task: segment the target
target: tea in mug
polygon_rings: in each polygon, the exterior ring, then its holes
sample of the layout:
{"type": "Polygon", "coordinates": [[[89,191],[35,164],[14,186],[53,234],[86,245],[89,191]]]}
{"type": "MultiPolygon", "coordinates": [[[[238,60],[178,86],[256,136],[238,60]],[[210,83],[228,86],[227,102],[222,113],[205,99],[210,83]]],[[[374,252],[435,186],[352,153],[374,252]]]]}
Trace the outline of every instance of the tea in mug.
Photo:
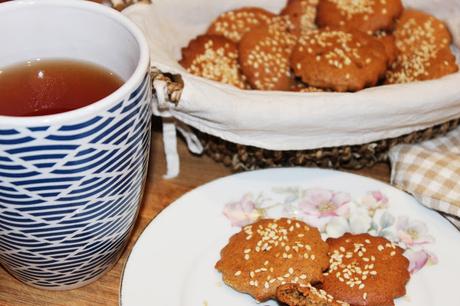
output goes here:
{"type": "Polygon", "coordinates": [[[74,110],[91,104],[109,95],[122,86],[124,82],[119,76],[107,69],[97,65],[83,61],[56,59],[48,59],[46,60],[33,60],[0,69],[0,115],[11,116],[38,116],[55,114],[74,110]]]}

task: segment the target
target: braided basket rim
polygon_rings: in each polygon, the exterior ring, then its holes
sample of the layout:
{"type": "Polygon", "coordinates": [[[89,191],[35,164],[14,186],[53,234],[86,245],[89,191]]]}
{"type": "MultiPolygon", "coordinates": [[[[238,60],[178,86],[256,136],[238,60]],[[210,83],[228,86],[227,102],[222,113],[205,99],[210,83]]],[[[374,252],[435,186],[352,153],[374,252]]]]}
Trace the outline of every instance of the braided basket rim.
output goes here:
{"type": "Polygon", "coordinates": [[[252,146],[247,146],[233,143],[212,135],[206,134],[195,129],[194,130],[204,147],[204,153],[217,162],[222,163],[236,172],[267,168],[280,167],[314,167],[357,170],[364,168],[370,168],[376,164],[389,161],[388,154],[389,150],[397,145],[404,144],[416,144],[445,134],[459,126],[460,119],[456,119],[429,128],[394,138],[380,140],[364,144],[348,146],[343,146],[306,150],[276,151],[259,148],[252,146]]]}

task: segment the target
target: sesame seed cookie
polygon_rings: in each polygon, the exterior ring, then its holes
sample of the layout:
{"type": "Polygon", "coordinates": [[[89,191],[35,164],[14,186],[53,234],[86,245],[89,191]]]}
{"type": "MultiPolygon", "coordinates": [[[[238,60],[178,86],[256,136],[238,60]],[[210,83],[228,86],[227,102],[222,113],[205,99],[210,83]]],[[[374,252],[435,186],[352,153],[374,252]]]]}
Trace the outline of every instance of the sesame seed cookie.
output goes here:
{"type": "Polygon", "coordinates": [[[245,227],[238,233],[231,237],[228,244],[221,251],[221,258],[216,264],[216,269],[221,272],[224,282],[231,287],[238,291],[249,294],[261,302],[275,297],[277,287],[286,283],[297,283],[303,285],[320,282],[323,278],[322,272],[328,268],[328,246],[321,238],[319,231],[302,222],[291,219],[282,218],[277,220],[269,219],[261,220],[245,227]]]}
{"type": "Polygon", "coordinates": [[[446,75],[457,72],[458,68],[455,57],[450,48],[452,40],[451,34],[443,22],[430,15],[414,10],[406,10],[397,24],[394,34],[396,44],[399,54],[394,62],[386,74],[386,84],[396,84],[435,79],[440,78],[446,75]]]}
{"type": "Polygon", "coordinates": [[[445,48],[438,50],[430,56],[422,56],[416,53],[408,54],[400,54],[387,72],[386,75],[385,84],[399,84],[420,81],[431,80],[440,78],[449,74],[455,73],[459,70],[456,61],[456,59],[449,47],[445,47],[445,48]]]}
{"type": "Polygon", "coordinates": [[[290,18],[294,28],[292,33],[298,36],[302,35],[303,33],[308,32],[317,28],[315,23],[317,7],[319,0],[288,0],[287,4],[281,11],[280,15],[286,15],[290,18]]]}
{"type": "Polygon", "coordinates": [[[182,49],[182,58],[179,62],[187,71],[195,75],[227,84],[235,86],[242,89],[248,88],[248,86],[243,75],[242,75],[238,61],[238,49],[236,44],[222,36],[210,35],[201,35],[191,41],[188,46],[182,49]]]}
{"type": "Polygon", "coordinates": [[[242,71],[249,83],[254,89],[265,90],[289,90],[293,81],[293,77],[289,65],[289,60],[292,50],[296,43],[296,36],[290,33],[292,29],[292,24],[288,18],[284,17],[274,17],[268,25],[260,26],[245,34],[239,44],[240,60],[242,71]]]}
{"type": "Polygon", "coordinates": [[[316,23],[321,27],[331,26],[336,27],[343,27],[360,30],[367,33],[373,33],[379,30],[391,30],[394,26],[396,19],[400,16],[403,11],[403,6],[400,0],[321,0],[318,6],[316,23]]]}
{"type": "Polygon", "coordinates": [[[375,237],[368,234],[353,235],[348,233],[341,237],[336,239],[328,239],[327,242],[330,248],[330,267],[325,277],[323,284],[323,289],[336,298],[354,305],[394,305],[394,299],[405,295],[406,291],[405,287],[410,277],[408,270],[409,262],[403,255],[404,250],[396,246],[383,237],[375,237]]]}
{"type": "Polygon", "coordinates": [[[431,52],[437,49],[441,49],[448,46],[452,43],[452,37],[446,25],[440,20],[430,15],[420,11],[409,9],[404,11],[397,23],[393,34],[395,38],[397,47],[400,52],[407,54],[415,52],[423,48],[431,52]]]}
{"type": "Polygon", "coordinates": [[[207,32],[207,34],[221,35],[235,42],[239,42],[244,34],[248,32],[254,28],[268,23],[275,14],[261,8],[253,7],[245,7],[242,8],[226,12],[217,17],[211,24],[207,32]]]}
{"type": "Polygon", "coordinates": [[[379,31],[375,33],[374,34],[374,35],[377,39],[384,47],[389,60],[389,64],[393,63],[396,59],[399,53],[398,49],[396,46],[396,41],[394,35],[388,33],[383,31],[379,31]]]}
{"type": "Polygon", "coordinates": [[[387,68],[388,62],[388,58],[384,46],[375,38],[362,32],[355,30],[344,31],[340,30],[319,29],[302,36],[293,50],[290,62],[295,75],[311,86],[326,89],[330,89],[341,92],[346,91],[357,91],[369,86],[374,86],[384,74],[387,68]]]}
{"type": "Polygon", "coordinates": [[[289,306],[350,306],[348,303],[336,300],[335,298],[322,289],[318,289],[310,285],[304,286],[300,286],[297,284],[287,284],[277,287],[277,300],[289,306]]]}

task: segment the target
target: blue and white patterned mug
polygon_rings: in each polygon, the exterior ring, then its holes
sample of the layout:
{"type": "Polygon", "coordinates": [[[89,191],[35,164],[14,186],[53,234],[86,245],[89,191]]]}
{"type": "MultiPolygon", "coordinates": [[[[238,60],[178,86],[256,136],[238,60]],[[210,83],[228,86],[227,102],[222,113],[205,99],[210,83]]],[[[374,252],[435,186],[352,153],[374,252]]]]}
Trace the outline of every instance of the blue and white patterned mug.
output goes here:
{"type": "Polygon", "coordinates": [[[123,250],[135,222],[142,196],[146,175],[150,142],[151,108],[151,87],[149,75],[149,54],[147,44],[142,34],[129,20],[119,13],[101,5],[83,1],[42,0],[38,1],[15,1],[0,5],[0,67],[30,59],[43,58],[65,58],[89,61],[111,69],[125,80],[124,85],[112,94],[93,104],[70,112],[38,117],[14,117],[0,116],[0,262],[13,276],[32,286],[56,290],[76,288],[95,280],[114,265],[123,250]]]}

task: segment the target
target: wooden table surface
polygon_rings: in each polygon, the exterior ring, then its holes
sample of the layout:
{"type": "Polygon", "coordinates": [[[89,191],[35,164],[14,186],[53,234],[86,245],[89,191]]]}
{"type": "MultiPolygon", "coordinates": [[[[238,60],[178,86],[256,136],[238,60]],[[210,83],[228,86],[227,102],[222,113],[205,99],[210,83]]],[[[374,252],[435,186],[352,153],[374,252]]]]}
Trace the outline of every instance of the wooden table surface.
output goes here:
{"type": "MultiPolygon", "coordinates": [[[[216,163],[206,156],[198,156],[190,154],[183,142],[179,141],[179,153],[181,157],[181,173],[176,179],[166,180],[161,177],[165,172],[165,166],[161,130],[157,117],[153,129],[153,134],[149,174],[147,180],[147,184],[143,202],[137,222],[129,244],[116,266],[94,283],[78,289],[60,292],[41,290],[22,284],[0,267],[0,304],[9,306],[22,305],[45,306],[60,305],[118,305],[121,274],[128,255],[138,237],[151,220],[157,216],[164,208],[185,193],[198,186],[220,177],[230,175],[231,171],[220,164],[216,163]]],[[[389,178],[389,166],[385,164],[379,164],[371,168],[353,172],[388,182],[389,178]]]]}

